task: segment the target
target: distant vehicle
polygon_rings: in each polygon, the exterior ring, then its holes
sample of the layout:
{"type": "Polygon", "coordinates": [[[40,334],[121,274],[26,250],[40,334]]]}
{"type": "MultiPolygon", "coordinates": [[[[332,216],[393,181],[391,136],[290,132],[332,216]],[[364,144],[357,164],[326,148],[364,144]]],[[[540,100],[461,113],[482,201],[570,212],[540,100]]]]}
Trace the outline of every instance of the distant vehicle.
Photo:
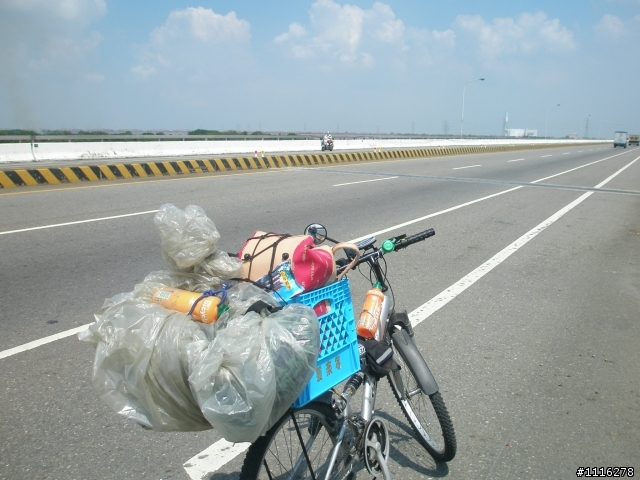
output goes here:
{"type": "Polygon", "coordinates": [[[328,131],[327,134],[322,137],[321,142],[321,147],[322,151],[328,150],[332,152],[334,144],[333,143],[333,138],[332,136],[328,131]]]}
{"type": "Polygon", "coordinates": [[[636,146],[640,146],[640,134],[629,134],[629,137],[628,144],[631,145],[635,144],[636,146]]]}
{"type": "Polygon", "coordinates": [[[629,142],[629,137],[627,132],[623,131],[616,131],[614,134],[614,148],[619,146],[622,147],[626,148],[629,142]]]}

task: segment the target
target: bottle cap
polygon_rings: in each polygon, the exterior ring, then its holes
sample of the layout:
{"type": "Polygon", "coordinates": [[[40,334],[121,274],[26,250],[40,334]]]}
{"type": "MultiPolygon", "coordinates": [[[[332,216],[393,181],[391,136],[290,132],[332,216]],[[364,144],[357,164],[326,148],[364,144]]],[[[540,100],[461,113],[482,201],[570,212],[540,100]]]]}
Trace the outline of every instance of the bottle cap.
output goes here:
{"type": "Polygon", "coordinates": [[[218,318],[225,312],[229,309],[229,306],[226,304],[221,304],[218,308],[218,318]]]}
{"type": "Polygon", "coordinates": [[[394,251],[395,245],[393,241],[391,240],[385,240],[382,245],[382,249],[384,253],[390,253],[390,252],[394,251]]]}

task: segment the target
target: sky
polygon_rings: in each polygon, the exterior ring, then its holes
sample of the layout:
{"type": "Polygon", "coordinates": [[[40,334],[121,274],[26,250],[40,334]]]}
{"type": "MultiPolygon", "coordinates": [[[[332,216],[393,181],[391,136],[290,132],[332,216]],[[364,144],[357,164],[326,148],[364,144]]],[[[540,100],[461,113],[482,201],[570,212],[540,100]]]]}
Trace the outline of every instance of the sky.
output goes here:
{"type": "Polygon", "coordinates": [[[251,1],[161,0],[0,0],[0,129],[96,129],[189,130],[193,129],[331,132],[460,134],[491,135],[502,135],[507,112],[509,128],[538,129],[538,135],[610,137],[615,129],[640,134],[640,0],[474,1],[388,0],[384,1],[290,0],[251,1]]]}

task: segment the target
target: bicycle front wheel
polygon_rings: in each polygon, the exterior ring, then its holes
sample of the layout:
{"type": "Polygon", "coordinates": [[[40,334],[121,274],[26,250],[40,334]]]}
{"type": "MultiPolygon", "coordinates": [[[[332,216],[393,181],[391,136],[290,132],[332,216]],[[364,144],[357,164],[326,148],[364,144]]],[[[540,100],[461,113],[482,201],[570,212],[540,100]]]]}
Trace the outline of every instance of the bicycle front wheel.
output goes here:
{"type": "MultiPolygon", "coordinates": [[[[392,371],[387,377],[396,398],[406,418],[412,427],[418,440],[436,461],[448,462],[455,457],[457,447],[454,429],[445,404],[439,392],[427,395],[420,386],[429,383],[422,379],[418,379],[412,372],[421,370],[417,368],[410,368],[408,361],[403,355],[403,351],[394,344],[394,359],[399,368],[392,371]]],[[[410,347],[417,350],[411,338],[407,336],[410,347]]],[[[419,360],[424,361],[420,355],[419,360]]]]}
{"type": "Polygon", "coordinates": [[[336,442],[336,416],[330,405],[317,402],[312,402],[298,409],[291,409],[263,436],[257,439],[248,449],[240,475],[240,480],[269,480],[280,479],[284,480],[323,479],[328,467],[331,451],[336,442]]]}

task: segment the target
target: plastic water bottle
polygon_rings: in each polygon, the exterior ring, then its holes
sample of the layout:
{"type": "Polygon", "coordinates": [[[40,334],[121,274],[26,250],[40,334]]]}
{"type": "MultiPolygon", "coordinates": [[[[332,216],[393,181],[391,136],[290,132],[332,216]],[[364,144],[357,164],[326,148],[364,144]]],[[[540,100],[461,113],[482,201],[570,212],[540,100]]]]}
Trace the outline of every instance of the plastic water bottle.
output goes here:
{"type": "MultiPolygon", "coordinates": [[[[201,293],[187,291],[170,287],[161,287],[154,292],[152,298],[152,302],[159,304],[165,308],[175,311],[184,313],[188,313],[196,300],[201,297],[201,293]]],[[[216,296],[207,296],[198,301],[192,313],[193,318],[203,323],[211,323],[216,321],[218,317],[218,309],[220,302],[220,298],[216,296]]]]}
{"type": "Polygon", "coordinates": [[[380,328],[383,308],[386,298],[382,291],[382,286],[378,281],[371,289],[366,292],[364,304],[356,325],[357,334],[362,337],[369,339],[378,337],[377,333],[380,328]]]}

